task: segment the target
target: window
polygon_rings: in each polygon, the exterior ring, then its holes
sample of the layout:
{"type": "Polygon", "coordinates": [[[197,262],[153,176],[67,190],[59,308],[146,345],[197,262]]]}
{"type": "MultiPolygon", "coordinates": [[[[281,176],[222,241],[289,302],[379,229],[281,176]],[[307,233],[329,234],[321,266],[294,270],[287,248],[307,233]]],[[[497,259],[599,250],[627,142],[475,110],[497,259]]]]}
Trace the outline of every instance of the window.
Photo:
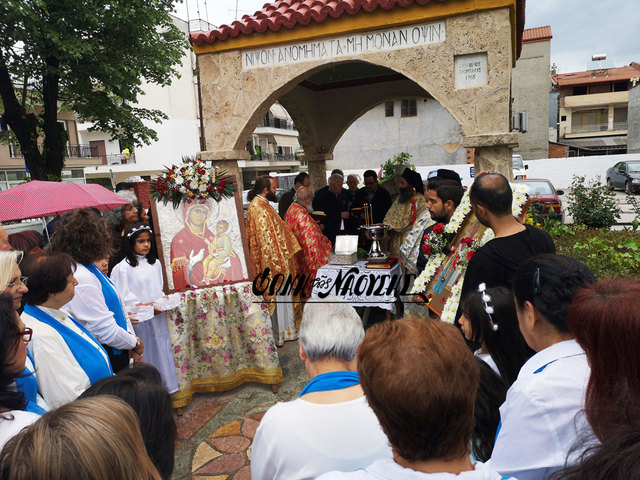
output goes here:
{"type": "Polygon", "coordinates": [[[628,111],[627,107],[615,107],[614,110],[613,126],[613,130],[627,130],[627,121],[628,111]]]}
{"type": "Polygon", "coordinates": [[[407,117],[416,116],[417,114],[416,99],[406,99],[402,100],[401,109],[401,117],[407,117]]]}
{"type": "Polygon", "coordinates": [[[577,86],[573,87],[573,95],[587,95],[588,91],[588,87],[585,85],[583,86],[577,86]]]}
{"type": "Polygon", "coordinates": [[[608,129],[608,109],[601,109],[597,110],[592,110],[572,113],[571,129],[571,133],[583,133],[605,131],[608,129]]]}
{"type": "Polygon", "coordinates": [[[393,117],[394,115],[394,102],[392,101],[387,101],[389,102],[385,102],[385,117],[393,117]]]}
{"type": "Polygon", "coordinates": [[[566,115],[562,115],[561,117],[561,121],[565,121],[567,120],[567,116],[566,115]]]}
{"type": "Polygon", "coordinates": [[[628,82],[617,82],[613,84],[613,91],[616,92],[623,91],[627,91],[628,89],[628,82]]]}

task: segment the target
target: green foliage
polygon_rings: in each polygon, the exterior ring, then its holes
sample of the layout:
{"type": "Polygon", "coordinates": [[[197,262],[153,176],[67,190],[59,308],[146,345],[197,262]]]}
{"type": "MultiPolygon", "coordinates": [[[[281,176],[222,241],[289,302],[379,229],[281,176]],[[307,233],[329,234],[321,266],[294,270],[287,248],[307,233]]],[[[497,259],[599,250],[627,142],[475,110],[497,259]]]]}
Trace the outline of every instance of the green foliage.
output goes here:
{"type": "Polygon", "coordinates": [[[634,211],[635,217],[631,223],[633,231],[636,231],[640,225],[640,202],[637,198],[632,195],[627,195],[626,199],[628,204],[632,207],[633,211],[634,211]]]}
{"type": "Polygon", "coordinates": [[[144,83],[167,86],[176,75],[182,55],[187,49],[186,35],[174,25],[171,16],[174,0],[128,0],[124,3],[101,0],[1,0],[0,5],[0,85],[5,119],[15,133],[34,178],[45,179],[47,174],[60,175],[64,149],[63,140],[57,126],[57,109],[77,112],[80,119],[92,122],[91,130],[102,131],[130,146],[146,144],[157,139],[155,131],[148,126],[150,121],[158,123],[167,117],[161,110],[139,106],[144,83]],[[42,156],[31,148],[39,135],[44,135],[45,147],[42,156]],[[28,115],[30,107],[39,106],[34,115],[28,115]]]}
{"type": "Polygon", "coordinates": [[[557,253],[578,259],[587,265],[598,279],[618,277],[631,277],[640,278],[640,237],[638,233],[629,229],[612,231],[607,229],[591,229],[581,225],[568,225],[558,223],[554,225],[546,224],[545,228],[549,233],[554,241],[557,253]]]}
{"type": "Polygon", "coordinates": [[[571,191],[568,195],[569,204],[568,210],[575,224],[582,224],[590,228],[608,228],[616,223],[616,219],[620,218],[621,211],[615,200],[615,194],[607,189],[600,181],[596,180],[586,183],[585,176],[574,176],[571,185],[571,191]]]}
{"type": "Polygon", "coordinates": [[[413,170],[416,171],[415,165],[411,164],[409,160],[413,157],[410,153],[402,152],[389,159],[381,165],[382,172],[381,175],[380,182],[386,181],[392,178],[396,175],[396,167],[401,166],[409,167],[413,170]]]}
{"type": "Polygon", "coordinates": [[[362,258],[366,259],[368,256],[368,252],[363,248],[358,248],[357,251],[357,258],[361,259],[362,258]]]}

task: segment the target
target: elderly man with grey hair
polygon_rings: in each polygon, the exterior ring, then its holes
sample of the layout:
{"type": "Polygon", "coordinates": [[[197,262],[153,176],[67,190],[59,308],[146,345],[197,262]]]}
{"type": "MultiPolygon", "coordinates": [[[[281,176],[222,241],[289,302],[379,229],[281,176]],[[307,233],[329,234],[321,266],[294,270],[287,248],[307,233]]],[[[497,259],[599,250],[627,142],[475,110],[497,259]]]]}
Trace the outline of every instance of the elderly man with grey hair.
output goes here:
{"type": "Polygon", "coordinates": [[[328,189],[318,195],[313,201],[313,209],[317,211],[323,211],[326,215],[324,234],[331,242],[335,247],[335,239],[338,234],[345,229],[345,220],[349,220],[348,203],[348,196],[342,194],[343,188],[342,188],[344,176],[334,173],[329,177],[328,184],[328,189]]]}
{"type": "Polygon", "coordinates": [[[297,399],[271,407],[263,417],[254,439],[251,458],[251,471],[253,480],[282,479],[293,480],[312,479],[330,470],[349,471],[365,467],[373,459],[392,458],[390,446],[364,396],[357,373],[357,350],[364,337],[364,330],[360,319],[354,309],[340,298],[331,296],[321,301],[306,302],[299,334],[299,353],[311,380],[297,399]]]}

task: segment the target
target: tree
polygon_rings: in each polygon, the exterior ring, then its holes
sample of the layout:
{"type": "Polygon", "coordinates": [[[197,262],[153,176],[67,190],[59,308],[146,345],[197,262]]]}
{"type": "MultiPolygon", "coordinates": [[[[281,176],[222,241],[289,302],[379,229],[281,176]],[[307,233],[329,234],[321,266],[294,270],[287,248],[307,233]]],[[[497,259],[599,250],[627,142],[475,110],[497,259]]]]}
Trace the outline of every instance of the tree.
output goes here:
{"type": "Polygon", "coordinates": [[[19,145],[33,179],[59,179],[64,162],[66,136],[56,120],[59,108],[76,112],[80,120],[93,122],[92,130],[101,130],[130,146],[146,144],[157,139],[155,132],[144,124],[143,119],[158,122],[167,117],[162,111],[135,107],[143,82],[166,86],[177,73],[176,67],[188,45],[184,35],[173,23],[169,14],[174,0],[129,0],[116,2],[105,0],[0,0],[0,96],[3,106],[2,118],[9,126],[19,145]],[[38,136],[43,136],[42,152],[38,146],[38,136]]]}

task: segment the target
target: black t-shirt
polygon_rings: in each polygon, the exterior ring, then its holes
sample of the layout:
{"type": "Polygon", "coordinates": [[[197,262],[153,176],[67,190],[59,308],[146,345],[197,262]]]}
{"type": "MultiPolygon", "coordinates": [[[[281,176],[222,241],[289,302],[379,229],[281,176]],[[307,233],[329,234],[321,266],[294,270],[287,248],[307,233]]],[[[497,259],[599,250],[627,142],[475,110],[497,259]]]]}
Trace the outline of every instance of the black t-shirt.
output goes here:
{"type": "MultiPolygon", "coordinates": [[[[477,250],[469,262],[465,275],[461,292],[461,299],[470,291],[477,290],[479,284],[485,283],[487,288],[503,286],[511,290],[514,272],[520,264],[527,259],[542,253],[555,253],[555,247],[551,238],[548,233],[529,225],[525,225],[525,230],[509,236],[493,239],[477,250]]],[[[456,319],[461,315],[459,307],[456,319]]]]}

